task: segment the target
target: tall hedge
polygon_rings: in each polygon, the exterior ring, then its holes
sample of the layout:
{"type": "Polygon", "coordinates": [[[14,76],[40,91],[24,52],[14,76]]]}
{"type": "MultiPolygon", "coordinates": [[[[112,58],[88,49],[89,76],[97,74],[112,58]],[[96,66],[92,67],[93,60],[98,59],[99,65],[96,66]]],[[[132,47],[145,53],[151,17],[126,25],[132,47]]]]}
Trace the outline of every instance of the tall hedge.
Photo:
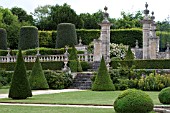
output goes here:
{"type": "Polygon", "coordinates": [[[107,69],[103,56],[102,58],[98,72],[96,78],[95,76],[95,80],[93,84],[92,85],[92,90],[95,91],[111,91],[115,90],[115,86],[113,84],[107,69]]]}
{"type": "Polygon", "coordinates": [[[19,50],[19,52],[17,56],[17,60],[14,72],[12,79],[11,86],[10,85],[9,93],[8,97],[14,99],[26,99],[27,97],[31,97],[32,95],[31,89],[30,86],[27,75],[26,74],[26,69],[22,54],[21,50],[19,50]]]}
{"type": "Polygon", "coordinates": [[[68,46],[72,46],[77,44],[77,36],[76,32],[75,25],[70,23],[62,23],[57,26],[57,31],[56,44],[56,48],[62,48],[66,46],[66,45],[68,46]]]}
{"type": "Polygon", "coordinates": [[[39,57],[37,56],[36,60],[32,69],[32,72],[30,78],[29,78],[31,89],[37,90],[44,89],[48,89],[49,87],[43,71],[41,64],[39,60],[39,57]]]}
{"type": "Polygon", "coordinates": [[[1,28],[0,29],[0,49],[5,50],[7,49],[7,33],[5,29],[1,28]]]}
{"type": "Polygon", "coordinates": [[[30,49],[38,47],[38,29],[34,26],[23,26],[22,28],[21,26],[20,32],[20,36],[18,46],[18,48],[23,50],[28,49],[30,49]]]}

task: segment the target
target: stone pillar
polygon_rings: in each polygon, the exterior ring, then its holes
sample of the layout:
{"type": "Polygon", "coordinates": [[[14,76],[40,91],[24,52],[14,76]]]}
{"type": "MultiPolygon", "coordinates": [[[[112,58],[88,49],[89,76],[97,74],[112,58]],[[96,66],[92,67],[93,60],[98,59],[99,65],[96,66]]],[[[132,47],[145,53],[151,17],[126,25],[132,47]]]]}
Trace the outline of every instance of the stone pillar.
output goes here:
{"type": "Polygon", "coordinates": [[[154,20],[155,19],[154,14],[154,12],[152,12],[152,14],[151,18],[152,22],[150,26],[151,27],[150,31],[149,44],[149,55],[150,59],[156,59],[157,57],[157,52],[159,52],[159,39],[156,35],[156,24],[154,20]]]}
{"type": "Polygon", "coordinates": [[[145,14],[144,18],[141,22],[143,25],[143,59],[149,59],[149,43],[150,29],[151,20],[149,18],[148,13],[149,15],[149,10],[147,9],[148,5],[147,2],[145,5],[146,9],[144,10],[144,14],[145,14]]]}
{"type": "Polygon", "coordinates": [[[93,61],[95,62],[97,62],[95,61],[100,62],[102,55],[101,50],[102,52],[102,44],[101,40],[95,39],[94,40],[94,54],[93,61]]]}
{"type": "Polygon", "coordinates": [[[170,55],[169,56],[170,53],[169,48],[170,46],[168,42],[167,44],[167,48],[165,52],[166,52],[166,59],[169,59],[170,55]]]}
{"type": "Polygon", "coordinates": [[[109,13],[108,15],[107,11],[107,7],[104,8],[105,11],[104,16],[104,21],[103,19],[102,23],[98,24],[101,26],[101,30],[100,39],[102,42],[102,52],[101,50],[102,55],[107,63],[108,62],[110,61],[110,26],[112,25],[108,20],[109,13]]]}

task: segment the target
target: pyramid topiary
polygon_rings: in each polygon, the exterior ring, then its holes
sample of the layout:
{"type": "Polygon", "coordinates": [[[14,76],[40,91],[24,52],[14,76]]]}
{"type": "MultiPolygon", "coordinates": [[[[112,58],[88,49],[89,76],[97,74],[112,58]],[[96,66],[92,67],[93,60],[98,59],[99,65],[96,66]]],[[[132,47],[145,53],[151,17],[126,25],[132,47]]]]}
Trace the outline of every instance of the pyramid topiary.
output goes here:
{"type": "Polygon", "coordinates": [[[30,78],[29,78],[31,89],[35,89],[33,90],[37,89],[35,90],[42,89],[48,89],[49,87],[43,71],[42,68],[41,64],[39,60],[39,57],[37,57],[33,67],[32,70],[32,72],[30,78]]]}
{"type": "Polygon", "coordinates": [[[1,28],[0,29],[0,49],[5,50],[7,49],[7,33],[5,29],[1,28]]]}
{"type": "Polygon", "coordinates": [[[21,50],[19,50],[19,52],[17,56],[17,60],[14,72],[12,79],[11,85],[9,90],[9,94],[8,97],[14,99],[26,99],[27,97],[31,97],[32,95],[31,89],[30,86],[27,75],[26,74],[26,69],[25,64],[23,59],[21,50]]]}
{"type": "Polygon", "coordinates": [[[57,30],[56,44],[56,48],[62,48],[66,46],[66,45],[68,46],[72,46],[77,44],[77,36],[75,28],[75,25],[70,23],[60,23],[59,25],[58,23],[57,30]]]}
{"type": "Polygon", "coordinates": [[[92,90],[95,91],[111,91],[115,90],[115,88],[113,84],[107,69],[105,62],[103,57],[102,57],[99,69],[97,75],[93,84],[92,85],[92,90]]]}
{"type": "Polygon", "coordinates": [[[134,60],[134,55],[131,50],[131,47],[129,45],[128,50],[125,56],[125,60],[134,60]]]}
{"type": "Polygon", "coordinates": [[[69,66],[72,72],[82,72],[82,67],[80,61],[78,59],[77,51],[75,47],[76,46],[72,46],[72,47],[69,57],[69,66]]]}

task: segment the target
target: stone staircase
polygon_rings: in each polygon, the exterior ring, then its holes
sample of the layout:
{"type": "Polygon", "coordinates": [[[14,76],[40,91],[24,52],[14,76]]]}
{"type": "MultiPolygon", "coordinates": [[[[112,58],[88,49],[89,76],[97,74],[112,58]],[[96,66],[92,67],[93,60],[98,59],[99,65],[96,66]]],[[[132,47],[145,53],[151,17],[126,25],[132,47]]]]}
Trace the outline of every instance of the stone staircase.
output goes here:
{"type": "Polygon", "coordinates": [[[91,72],[81,72],[77,73],[77,74],[73,76],[73,83],[71,87],[69,88],[74,89],[91,89],[91,87],[92,83],[91,78],[93,75],[93,73],[91,72]]]}
{"type": "Polygon", "coordinates": [[[93,70],[94,71],[98,71],[98,69],[100,65],[100,61],[97,61],[93,62],[93,68],[92,66],[93,70]]]}

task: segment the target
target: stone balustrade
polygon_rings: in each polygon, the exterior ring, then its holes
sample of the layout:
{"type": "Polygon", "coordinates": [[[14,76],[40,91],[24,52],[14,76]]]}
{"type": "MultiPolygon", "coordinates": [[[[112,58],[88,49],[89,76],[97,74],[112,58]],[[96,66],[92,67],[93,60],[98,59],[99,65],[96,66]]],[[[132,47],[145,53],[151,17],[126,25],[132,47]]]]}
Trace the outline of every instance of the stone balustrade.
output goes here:
{"type": "MultiPolygon", "coordinates": [[[[39,55],[39,59],[41,62],[50,61],[64,61],[64,54],[62,55],[39,55]]],[[[81,61],[85,61],[92,62],[93,60],[93,54],[78,54],[78,59],[81,61]]],[[[16,62],[16,56],[12,56],[6,55],[8,56],[0,56],[0,62],[16,62]]],[[[26,56],[23,56],[25,62],[35,62],[36,56],[37,55],[30,55],[26,56]]]]}

